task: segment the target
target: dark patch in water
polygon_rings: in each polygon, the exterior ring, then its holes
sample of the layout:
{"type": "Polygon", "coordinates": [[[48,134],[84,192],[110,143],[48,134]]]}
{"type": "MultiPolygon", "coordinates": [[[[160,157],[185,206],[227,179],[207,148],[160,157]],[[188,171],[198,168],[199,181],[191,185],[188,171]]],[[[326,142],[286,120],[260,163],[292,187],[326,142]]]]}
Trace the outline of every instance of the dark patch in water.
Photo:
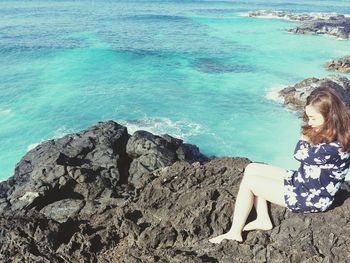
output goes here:
{"type": "Polygon", "coordinates": [[[202,59],[198,59],[193,63],[193,67],[202,72],[215,74],[222,73],[245,73],[257,71],[254,67],[248,65],[240,64],[226,64],[214,59],[206,58],[200,58],[202,59]]]}
{"type": "Polygon", "coordinates": [[[143,15],[139,15],[129,16],[125,17],[128,19],[137,20],[154,20],[171,21],[182,22],[186,20],[190,20],[190,19],[184,16],[180,16],[164,15],[150,14],[147,14],[143,15]]]}

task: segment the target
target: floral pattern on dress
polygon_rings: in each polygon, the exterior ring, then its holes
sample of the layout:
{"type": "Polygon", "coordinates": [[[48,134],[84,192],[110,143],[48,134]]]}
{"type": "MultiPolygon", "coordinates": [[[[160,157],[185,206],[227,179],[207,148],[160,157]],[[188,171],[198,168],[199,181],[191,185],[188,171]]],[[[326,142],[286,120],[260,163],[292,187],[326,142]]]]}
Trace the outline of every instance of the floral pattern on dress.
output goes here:
{"type": "Polygon", "coordinates": [[[322,143],[317,145],[313,145],[308,142],[303,140],[298,140],[294,153],[294,158],[300,162],[299,170],[289,170],[284,179],[284,196],[287,207],[290,211],[306,213],[315,212],[322,212],[328,209],[333,202],[335,195],[344,181],[349,168],[350,160],[350,153],[342,151],[340,143],[337,141],[330,143],[322,143]]]}

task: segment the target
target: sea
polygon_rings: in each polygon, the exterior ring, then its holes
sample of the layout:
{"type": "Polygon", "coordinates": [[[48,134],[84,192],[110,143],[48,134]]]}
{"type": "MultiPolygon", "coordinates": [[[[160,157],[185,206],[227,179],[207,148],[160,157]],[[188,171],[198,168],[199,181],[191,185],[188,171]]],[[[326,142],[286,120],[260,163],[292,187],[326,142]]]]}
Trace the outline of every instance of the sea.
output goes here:
{"type": "Polygon", "coordinates": [[[267,163],[287,169],[296,169],[298,164],[293,158],[294,147],[300,135],[301,120],[299,114],[282,105],[277,95],[279,90],[311,77],[322,78],[333,73],[324,68],[325,62],[350,53],[349,40],[341,40],[334,37],[317,35],[299,35],[287,32],[288,28],[296,27],[300,22],[283,19],[248,17],[247,12],[257,10],[280,10],[299,13],[306,12],[335,12],[350,15],[350,2],[346,0],[247,0],[243,1],[185,0],[100,0],[54,1],[27,0],[23,1],[0,1],[0,180],[5,180],[13,175],[15,166],[28,151],[45,140],[59,138],[67,134],[81,131],[101,121],[113,120],[128,127],[130,135],[137,130],[146,130],[156,134],[168,134],[198,146],[201,152],[209,156],[246,157],[253,161],[267,163]]]}

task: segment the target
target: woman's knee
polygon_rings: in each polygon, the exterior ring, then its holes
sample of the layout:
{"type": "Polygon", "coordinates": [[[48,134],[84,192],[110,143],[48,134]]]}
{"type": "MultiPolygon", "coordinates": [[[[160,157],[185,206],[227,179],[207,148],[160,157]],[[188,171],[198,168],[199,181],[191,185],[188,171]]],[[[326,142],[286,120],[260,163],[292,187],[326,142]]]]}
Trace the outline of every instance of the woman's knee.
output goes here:
{"type": "Polygon", "coordinates": [[[244,176],[257,175],[258,171],[258,164],[256,163],[249,163],[246,167],[244,171],[244,176]]]}

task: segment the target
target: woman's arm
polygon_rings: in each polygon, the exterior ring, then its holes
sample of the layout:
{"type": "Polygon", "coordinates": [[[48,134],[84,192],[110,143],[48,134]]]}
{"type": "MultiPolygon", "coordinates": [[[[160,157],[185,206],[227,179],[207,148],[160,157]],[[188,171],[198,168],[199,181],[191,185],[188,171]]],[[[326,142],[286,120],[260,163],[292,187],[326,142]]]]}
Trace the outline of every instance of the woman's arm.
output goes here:
{"type": "Polygon", "coordinates": [[[335,143],[323,144],[317,146],[313,146],[305,140],[301,139],[298,142],[295,148],[294,154],[294,158],[299,161],[311,165],[318,165],[327,163],[331,163],[335,160],[339,158],[339,145],[335,143]]]}

